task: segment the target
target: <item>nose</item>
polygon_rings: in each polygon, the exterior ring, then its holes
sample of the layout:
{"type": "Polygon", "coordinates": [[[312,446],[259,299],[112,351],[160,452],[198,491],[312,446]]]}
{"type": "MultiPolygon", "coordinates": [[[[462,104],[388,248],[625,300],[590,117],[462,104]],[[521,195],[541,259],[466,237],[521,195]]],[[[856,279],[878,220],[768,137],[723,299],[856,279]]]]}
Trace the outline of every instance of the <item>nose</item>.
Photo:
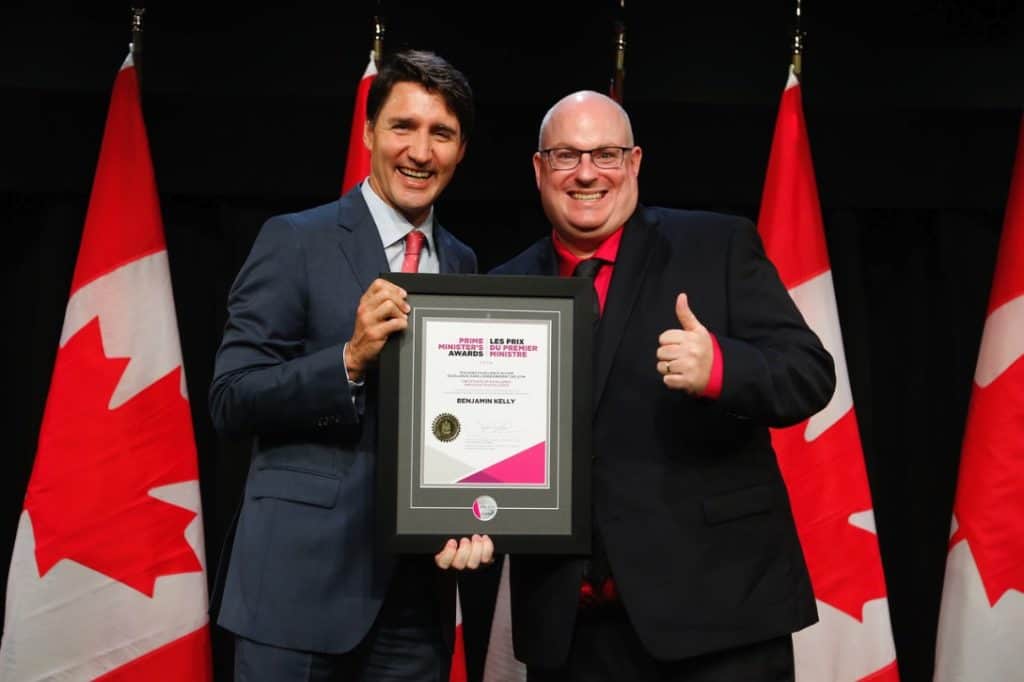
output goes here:
{"type": "Polygon", "coordinates": [[[429,133],[426,131],[415,133],[409,144],[407,153],[409,158],[415,163],[423,166],[429,162],[431,155],[431,142],[429,133]]]}
{"type": "Polygon", "coordinates": [[[576,180],[583,183],[589,183],[598,177],[597,168],[593,163],[591,153],[587,152],[582,154],[579,164],[576,170],[576,180]]]}

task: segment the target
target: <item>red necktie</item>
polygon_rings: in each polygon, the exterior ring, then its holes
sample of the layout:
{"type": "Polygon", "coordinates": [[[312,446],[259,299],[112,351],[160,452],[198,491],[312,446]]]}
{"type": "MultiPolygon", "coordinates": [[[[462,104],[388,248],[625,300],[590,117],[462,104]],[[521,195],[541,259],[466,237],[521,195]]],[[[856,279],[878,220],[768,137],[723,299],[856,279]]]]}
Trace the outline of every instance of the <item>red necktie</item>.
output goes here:
{"type": "Polygon", "coordinates": [[[418,230],[413,230],[406,235],[405,240],[405,251],[404,258],[401,269],[402,273],[414,273],[418,272],[419,261],[422,248],[426,238],[424,234],[418,230]]]}

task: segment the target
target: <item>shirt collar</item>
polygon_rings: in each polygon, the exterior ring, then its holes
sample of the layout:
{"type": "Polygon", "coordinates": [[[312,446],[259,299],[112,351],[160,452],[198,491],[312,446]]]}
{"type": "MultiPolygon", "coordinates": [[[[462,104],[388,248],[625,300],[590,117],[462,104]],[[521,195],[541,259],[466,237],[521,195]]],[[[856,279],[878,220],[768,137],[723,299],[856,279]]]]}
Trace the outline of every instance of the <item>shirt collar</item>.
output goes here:
{"type": "MultiPolygon", "coordinates": [[[[559,274],[563,276],[571,275],[575,268],[583,259],[573,254],[561,239],[555,230],[552,230],[552,243],[559,263],[559,274]]],[[[623,230],[621,226],[603,241],[591,257],[600,259],[610,264],[615,262],[621,241],[623,230]]]]}
{"type": "Polygon", "coordinates": [[[425,243],[428,251],[436,252],[433,241],[434,211],[432,205],[422,225],[414,226],[398,211],[383,201],[373,190],[368,178],[362,182],[360,190],[378,230],[383,245],[385,249],[403,240],[408,233],[415,229],[420,230],[426,237],[425,243]]]}

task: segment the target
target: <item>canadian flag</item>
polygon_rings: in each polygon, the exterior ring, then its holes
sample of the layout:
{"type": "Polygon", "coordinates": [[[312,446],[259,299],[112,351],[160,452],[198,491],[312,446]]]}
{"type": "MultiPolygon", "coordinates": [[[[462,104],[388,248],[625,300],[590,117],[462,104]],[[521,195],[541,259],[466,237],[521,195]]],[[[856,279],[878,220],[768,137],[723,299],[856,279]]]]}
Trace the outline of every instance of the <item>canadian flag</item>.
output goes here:
{"type": "Polygon", "coordinates": [[[939,618],[934,679],[938,682],[1000,682],[1020,679],[1024,672],[1024,443],[1024,233],[1024,119],[1022,123],[1012,183],[974,379],[963,444],[939,618]]]}
{"type": "Polygon", "coordinates": [[[771,150],[758,227],[768,255],[804,317],[836,361],[837,389],[826,408],[799,425],[772,431],[772,439],[789,492],[800,540],[811,575],[820,621],[793,636],[798,682],[895,681],[899,677],[870,493],[849,380],[819,202],[802,107],[800,85],[792,69],[781,102],[771,150]]]}
{"type": "Polygon", "coordinates": [[[449,682],[467,682],[467,672],[463,621],[461,607],[461,601],[458,587],[456,587],[455,624],[453,653],[451,663],[449,678],[449,682]]]}
{"type": "Polygon", "coordinates": [[[116,78],[32,471],[17,532],[9,574],[0,673],[2,680],[81,679],[203,682],[212,679],[204,551],[196,452],[184,376],[160,211],[140,102],[136,70],[129,54],[116,78]]]}
{"type": "Polygon", "coordinates": [[[363,140],[363,135],[366,119],[366,105],[370,86],[377,73],[373,52],[371,51],[369,61],[365,71],[358,85],[352,119],[352,123],[347,154],[345,171],[342,186],[342,194],[346,193],[370,174],[370,153],[363,140]]]}

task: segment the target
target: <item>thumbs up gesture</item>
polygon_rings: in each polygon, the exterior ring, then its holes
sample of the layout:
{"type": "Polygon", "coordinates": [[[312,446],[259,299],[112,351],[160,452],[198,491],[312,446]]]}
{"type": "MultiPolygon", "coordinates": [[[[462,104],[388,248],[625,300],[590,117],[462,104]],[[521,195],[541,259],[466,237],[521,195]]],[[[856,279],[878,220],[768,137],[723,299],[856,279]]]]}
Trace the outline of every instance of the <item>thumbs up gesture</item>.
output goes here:
{"type": "Polygon", "coordinates": [[[681,328],[665,330],[659,337],[659,346],[657,350],[657,371],[662,375],[665,385],[671,389],[682,390],[695,395],[703,394],[710,378],[713,356],[713,346],[710,334],[690,309],[686,293],[680,293],[677,298],[675,309],[681,328]]]}

